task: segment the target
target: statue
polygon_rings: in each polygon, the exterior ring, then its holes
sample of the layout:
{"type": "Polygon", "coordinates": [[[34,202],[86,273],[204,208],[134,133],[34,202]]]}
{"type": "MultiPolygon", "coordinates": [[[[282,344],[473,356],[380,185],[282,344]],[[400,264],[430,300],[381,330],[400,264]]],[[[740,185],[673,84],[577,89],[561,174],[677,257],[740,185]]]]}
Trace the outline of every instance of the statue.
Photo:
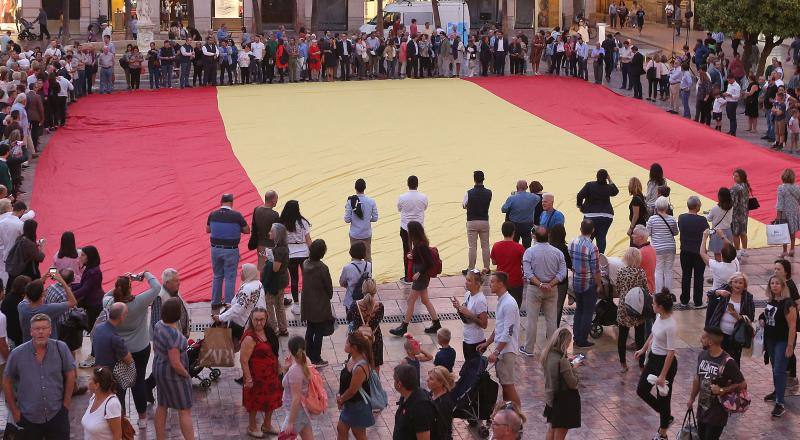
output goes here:
{"type": "Polygon", "coordinates": [[[137,45],[141,51],[148,51],[150,44],[154,39],[154,25],[151,19],[151,13],[150,0],[138,0],[136,9],[138,21],[137,45]]]}

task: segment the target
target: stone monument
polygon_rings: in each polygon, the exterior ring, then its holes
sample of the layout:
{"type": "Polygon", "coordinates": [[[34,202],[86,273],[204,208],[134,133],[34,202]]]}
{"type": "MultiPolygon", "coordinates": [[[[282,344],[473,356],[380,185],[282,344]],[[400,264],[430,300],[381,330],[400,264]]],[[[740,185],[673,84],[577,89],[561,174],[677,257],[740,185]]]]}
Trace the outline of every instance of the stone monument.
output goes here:
{"type": "Polygon", "coordinates": [[[136,9],[138,22],[138,26],[137,45],[142,52],[149,50],[150,44],[154,39],[154,25],[151,19],[151,13],[150,0],[138,0],[136,9]]]}

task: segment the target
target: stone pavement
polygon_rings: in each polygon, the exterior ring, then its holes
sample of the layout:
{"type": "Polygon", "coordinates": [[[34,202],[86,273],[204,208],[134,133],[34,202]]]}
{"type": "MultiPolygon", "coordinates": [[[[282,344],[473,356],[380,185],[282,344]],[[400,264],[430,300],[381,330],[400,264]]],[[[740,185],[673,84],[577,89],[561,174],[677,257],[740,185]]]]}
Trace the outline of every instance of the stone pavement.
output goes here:
{"type": "MultiPolygon", "coordinates": [[[[597,345],[587,352],[585,364],[581,367],[582,428],[573,431],[568,438],[595,439],[650,439],[657,425],[658,417],[634,394],[639,372],[634,367],[624,375],[620,374],[616,354],[616,328],[605,327],[603,335],[595,341],[597,345]]],[[[724,438],[797,438],[800,432],[800,398],[787,398],[787,413],[782,419],[772,419],[769,414],[772,408],[761,399],[772,390],[771,371],[761,360],[752,358],[746,353],[743,357],[743,370],[754,402],[746,415],[733,415],[724,438]]],[[[232,380],[241,375],[238,368],[224,368],[220,380],[204,391],[195,378],[193,418],[197,439],[246,439],[247,414],[241,406],[241,387],[232,380]]],[[[391,372],[404,355],[401,339],[389,335],[388,330],[397,324],[409,290],[395,282],[379,286],[379,295],[386,308],[386,319],[382,325],[385,347],[385,363],[381,371],[382,384],[389,394],[390,407],[377,417],[376,425],[368,431],[369,438],[388,438],[391,434],[398,395],[392,388],[391,372]]],[[[705,310],[679,310],[675,313],[679,324],[678,374],[671,409],[677,421],[670,429],[671,438],[679,428],[691,385],[705,310]]],[[[542,417],[544,384],[537,358],[520,357],[520,394],[528,421],[525,425],[524,439],[542,439],[547,425],[542,417]]],[[[330,398],[328,411],[314,420],[315,438],[334,438],[338,414],[333,398],[338,390],[338,374],[346,357],[343,350],[347,329],[341,324],[334,335],[324,340],[323,355],[332,365],[322,369],[330,398]]],[[[750,290],[759,301],[764,299],[764,288],[777,252],[775,247],[753,251],[744,260],[743,268],[750,278],[750,290]]],[[[462,277],[446,277],[432,281],[430,292],[438,311],[453,312],[448,299],[453,296],[463,297],[462,277]]],[[[210,305],[206,303],[191,304],[194,338],[202,338],[200,330],[210,323],[210,305]]],[[[81,438],[80,420],[87,405],[88,396],[74,398],[71,408],[73,438],[81,438]]],[[[455,315],[445,313],[442,324],[453,332],[452,344],[460,354],[462,326],[455,315]]],[[[434,337],[423,333],[423,322],[410,325],[410,331],[422,342],[424,350],[436,351],[434,337]]],[[[454,420],[454,432],[457,439],[479,438],[475,430],[468,427],[463,420],[454,420]]],[[[171,414],[169,421],[169,438],[180,438],[176,415],[171,414]]],[[[340,301],[343,289],[335,289],[334,302],[338,317],[344,317],[340,301]]],[[[154,438],[153,422],[149,419],[147,432],[136,438],[154,438]]],[[[305,330],[292,321],[289,333],[303,335],[305,330]]],[[[281,408],[274,416],[276,426],[283,419],[285,413],[281,408]]],[[[572,310],[568,307],[563,325],[571,325],[572,310]]],[[[674,288],[678,291],[680,269],[676,264],[674,288]]],[[[544,343],[544,321],[540,320],[540,348],[544,343]]],[[[490,311],[495,311],[496,297],[489,296],[490,311]]],[[[5,425],[7,414],[0,409],[0,426],[5,425]]],[[[89,371],[81,369],[78,373],[83,384],[89,371]]],[[[432,365],[427,363],[422,366],[424,380],[432,365]]],[[[286,339],[282,339],[281,356],[285,355],[286,339]]],[[[88,338],[80,358],[88,354],[88,338]]],[[[800,259],[793,264],[794,270],[800,270],[800,259]]],[[[130,414],[135,427],[137,415],[130,414]]],[[[629,352],[630,365],[635,365],[629,352]]],[[[490,320],[489,332],[495,324],[490,320]]],[[[459,359],[455,371],[462,365],[459,359]]],[[[129,395],[129,407],[133,406],[129,395]]]]}

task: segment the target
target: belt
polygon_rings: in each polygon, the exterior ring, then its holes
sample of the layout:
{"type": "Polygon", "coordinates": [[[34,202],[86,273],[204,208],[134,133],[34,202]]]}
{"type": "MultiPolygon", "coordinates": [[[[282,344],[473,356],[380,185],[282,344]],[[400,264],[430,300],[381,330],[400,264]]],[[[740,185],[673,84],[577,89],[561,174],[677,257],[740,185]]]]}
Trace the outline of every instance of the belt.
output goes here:
{"type": "Polygon", "coordinates": [[[211,247],[215,248],[226,249],[238,249],[238,244],[237,246],[233,246],[219,245],[211,244],[211,247]]]}

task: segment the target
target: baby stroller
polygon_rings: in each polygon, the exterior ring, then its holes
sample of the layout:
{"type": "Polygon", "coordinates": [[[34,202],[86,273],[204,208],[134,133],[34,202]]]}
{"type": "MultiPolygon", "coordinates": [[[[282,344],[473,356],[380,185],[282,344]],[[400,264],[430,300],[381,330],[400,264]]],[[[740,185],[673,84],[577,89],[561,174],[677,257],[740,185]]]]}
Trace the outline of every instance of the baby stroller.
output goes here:
{"type": "Polygon", "coordinates": [[[601,337],[604,331],[603,326],[617,325],[617,306],[612,299],[619,296],[615,290],[613,282],[616,278],[616,274],[619,268],[622,264],[621,260],[617,258],[609,258],[601,254],[599,259],[601,275],[604,290],[604,294],[597,302],[595,311],[595,315],[590,328],[590,334],[593,339],[597,339],[601,337]]]}
{"type": "Polygon", "coordinates": [[[33,24],[24,18],[19,16],[17,25],[18,31],[18,36],[19,40],[38,40],[41,36],[40,34],[36,34],[33,30],[33,24]]]}
{"type": "Polygon", "coordinates": [[[196,341],[190,340],[187,351],[189,366],[188,371],[191,377],[200,379],[200,384],[201,388],[206,389],[210,388],[211,384],[219,379],[221,372],[218,368],[209,368],[210,372],[206,378],[200,377],[200,375],[206,367],[199,365],[199,358],[203,342],[203,339],[196,341]]]}
{"type": "Polygon", "coordinates": [[[464,363],[460,371],[458,380],[451,394],[456,402],[453,417],[466,420],[471,427],[478,426],[478,432],[481,438],[487,438],[489,434],[489,427],[480,422],[490,420],[498,394],[499,385],[491,377],[488,370],[488,359],[483,356],[475,356],[464,363]]]}

